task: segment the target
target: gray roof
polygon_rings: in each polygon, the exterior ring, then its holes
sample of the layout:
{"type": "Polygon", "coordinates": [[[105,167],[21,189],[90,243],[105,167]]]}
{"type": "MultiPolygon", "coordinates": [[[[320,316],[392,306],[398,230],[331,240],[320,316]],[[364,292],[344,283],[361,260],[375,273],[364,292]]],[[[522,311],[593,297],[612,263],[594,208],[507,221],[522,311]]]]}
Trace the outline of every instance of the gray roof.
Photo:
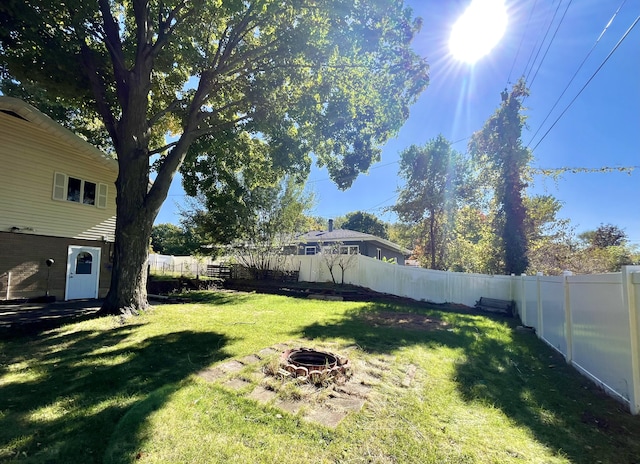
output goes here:
{"type": "Polygon", "coordinates": [[[402,247],[401,246],[390,241],[373,235],[347,229],[334,229],[331,231],[311,231],[297,237],[299,242],[342,242],[363,241],[376,242],[382,244],[388,248],[396,251],[407,256],[412,251],[402,247]]]}

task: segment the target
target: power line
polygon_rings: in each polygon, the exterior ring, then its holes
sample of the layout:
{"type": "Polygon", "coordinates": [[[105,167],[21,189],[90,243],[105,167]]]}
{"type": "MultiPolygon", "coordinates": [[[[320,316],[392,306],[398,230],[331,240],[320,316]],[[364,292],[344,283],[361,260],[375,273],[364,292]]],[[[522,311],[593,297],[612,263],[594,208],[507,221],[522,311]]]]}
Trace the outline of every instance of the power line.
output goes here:
{"type": "Polygon", "coordinates": [[[369,208],[364,210],[365,212],[369,211],[373,211],[381,208],[378,208],[391,200],[393,200],[397,198],[399,194],[394,194],[392,197],[388,198],[377,204],[369,208]]]}
{"type": "Polygon", "coordinates": [[[528,145],[530,145],[544,125],[547,120],[562,98],[590,56],[609,27],[612,23],[619,12],[626,2],[626,0],[623,0],[622,4],[618,8],[605,26],[601,33],[577,69],[564,89],[542,122],[537,130],[531,138],[528,145]]]}
{"type": "Polygon", "coordinates": [[[565,108],[562,112],[534,147],[531,151],[533,153],[540,144],[546,137],[548,134],[567,111],[581,94],[618,48],[637,24],[640,20],[640,16],[638,16],[633,23],[627,30],[600,65],[588,80],[583,86],[577,94],[565,108]]]}
{"type": "Polygon", "coordinates": [[[553,23],[561,5],[562,0],[560,0],[556,9],[553,15],[542,40],[539,46],[535,55],[535,58],[531,61],[531,57],[536,49],[537,41],[533,48],[526,66],[523,75],[527,75],[526,76],[525,80],[528,81],[529,76],[533,68],[544,43],[547,37],[553,23]],[[527,73],[527,68],[529,65],[531,63],[531,67],[527,73]]]}
{"type": "Polygon", "coordinates": [[[527,80],[528,87],[531,88],[541,66],[544,61],[551,46],[554,41],[558,31],[560,28],[567,13],[570,6],[571,6],[572,0],[569,0],[568,4],[556,28],[552,37],[551,38],[542,58],[538,65],[534,74],[530,82],[527,80]]]}
{"type": "Polygon", "coordinates": [[[537,4],[537,0],[535,0],[529,14],[528,20],[524,30],[515,56],[509,72],[507,81],[506,86],[508,86],[511,82],[511,75],[516,63],[519,56],[522,45],[530,24],[533,13],[537,4]]]}

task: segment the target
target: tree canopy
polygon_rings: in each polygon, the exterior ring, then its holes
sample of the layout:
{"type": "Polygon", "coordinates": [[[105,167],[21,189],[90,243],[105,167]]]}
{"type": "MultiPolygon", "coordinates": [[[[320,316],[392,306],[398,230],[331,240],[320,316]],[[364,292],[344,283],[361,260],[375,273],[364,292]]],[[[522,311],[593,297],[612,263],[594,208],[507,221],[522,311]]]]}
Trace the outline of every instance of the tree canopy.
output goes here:
{"type": "Polygon", "coordinates": [[[411,50],[410,43],[420,24],[400,0],[294,0],[287,2],[272,0],[240,1],[226,0],[113,0],[52,2],[48,0],[5,0],[0,6],[0,45],[3,74],[24,87],[39,88],[101,119],[118,160],[116,235],[111,287],[103,306],[105,313],[146,308],[146,252],[154,219],[167,195],[170,183],[180,167],[197,181],[187,189],[219,189],[233,176],[246,182],[272,182],[286,171],[304,177],[308,172],[312,153],[340,188],[348,188],[358,174],[378,160],[382,144],[396,133],[408,116],[409,107],[428,83],[428,64],[411,50]],[[150,188],[150,171],[156,172],[150,188]],[[165,141],[168,130],[174,137],[165,141]]]}
{"type": "Polygon", "coordinates": [[[627,236],[625,232],[617,226],[612,224],[600,224],[600,226],[594,230],[584,232],[578,237],[582,240],[590,247],[595,248],[606,248],[612,246],[619,246],[624,245],[627,239],[627,236]]]}
{"type": "Polygon", "coordinates": [[[159,254],[184,256],[194,254],[201,254],[200,242],[191,229],[187,227],[174,225],[169,223],[154,225],[151,236],[151,246],[154,252],[159,254]]]}
{"type": "Polygon", "coordinates": [[[373,235],[381,238],[388,239],[387,225],[372,214],[360,211],[355,211],[357,212],[348,213],[345,218],[340,224],[340,228],[357,231],[373,235]]]}
{"type": "Polygon", "coordinates": [[[421,245],[422,255],[428,259],[429,267],[433,269],[445,269],[447,248],[451,243],[450,233],[453,225],[453,217],[463,202],[473,200],[474,190],[469,164],[462,155],[452,150],[450,142],[441,135],[421,146],[413,145],[401,152],[399,175],[405,180],[405,184],[399,191],[399,197],[393,209],[403,221],[421,225],[426,234],[426,243],[421,245]]]}
{"type": "Polygon", "coordinates": [[[495,209],[494,225],[502,242],[501,251],[504,261],[503,273],[521,274],[528,268],[527,250],[528,246],[525,220],[527,214],[523,199],[524,190],[527,186],[525,175],[531,156],[530,150],[522,145],[521,135],[525,120],[522,103],[523,99],[530,94],[523,79],[520,79],[509,92],[505,89],[501,94],[502,100],[501,105],[485,123],[482,129],[474,134],[469,144],[469,150],[481,171],[480,180],[493,191],[493,205],[495,209]]]}

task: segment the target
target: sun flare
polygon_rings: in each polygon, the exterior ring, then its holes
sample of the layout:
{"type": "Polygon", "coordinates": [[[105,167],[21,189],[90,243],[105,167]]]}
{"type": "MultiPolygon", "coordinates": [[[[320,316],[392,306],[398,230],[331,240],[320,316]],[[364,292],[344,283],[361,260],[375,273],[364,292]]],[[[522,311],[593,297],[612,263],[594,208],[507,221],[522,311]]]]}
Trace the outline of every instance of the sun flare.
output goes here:
{"type": "Polygon", "coordinates": [[[504,0],[473,0],[469,6],[460,17],[453,26],[449,42],[450,53],[458,60],[473,64],[486,55],[498,44],[505,32],[507,24],[507,15],[504,0]]]}

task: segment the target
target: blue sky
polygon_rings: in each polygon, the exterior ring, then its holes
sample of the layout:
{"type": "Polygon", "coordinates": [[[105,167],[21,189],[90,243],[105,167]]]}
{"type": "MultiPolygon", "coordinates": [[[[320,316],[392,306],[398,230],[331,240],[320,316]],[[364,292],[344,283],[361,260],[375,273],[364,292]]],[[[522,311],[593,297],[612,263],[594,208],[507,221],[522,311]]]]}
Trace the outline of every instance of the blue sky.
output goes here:
{"type": "MultiPolygon", "coordinates": [[[[631,174],[618,172],[565,174],[557,181],[544,176],[535,176],[528,194],[552,194],[564,204],[559,216],[570,219],[577,233],[594,229],[602,223],[611,223],[622,228],[634,244],[640,245],[640,58],[640,24],[634,27],[594,77],[595,72],[640,14],[640,0],[554,0],[507,0],[508,23],[505,35],[491,53],[473,65],[458,62],[450,54],[448,44],[451,27],[470,2],[450,0],[413,0],[406,2],[423,21],[423,27],[414,42],[414,49],[430,63],[431,83],[411,110],[411,115],[397,136],[385,145],[380,162],[372,166],[368,174],[361,175],[347,191],[339,191],[329,179],[326,170],[313,167],[308,184],[318,200],[312,215],[330,218],[359,210],[368,211],[387,221],[395,221],[395,216],[383,209],[394,204],[402,181],[397,177],[399,153],[412,144],[421,145],[440,134],[452,141],[456,150],[466,152],[467,137],[479,129],[500,104],[500,92],[525,74],[531,93],[525,101],[528,128],[523,133],[523,142],[534,149],[532,166],[544,168],[578,167],[586,168],[639,166],[631,174]],[[622,3],[621,8],[594,48],[597,40],[622,3]],[[558,102],[561,95],[575,74],[574,80],[558,102]],[[563,111],[555,126],[542,138],[563,111]],[[577,95],[590,78],[589,84],[577,95]]],[[[185,197],[177,178],[155,223],[179,222],[178,206],[185,197]]]]}

